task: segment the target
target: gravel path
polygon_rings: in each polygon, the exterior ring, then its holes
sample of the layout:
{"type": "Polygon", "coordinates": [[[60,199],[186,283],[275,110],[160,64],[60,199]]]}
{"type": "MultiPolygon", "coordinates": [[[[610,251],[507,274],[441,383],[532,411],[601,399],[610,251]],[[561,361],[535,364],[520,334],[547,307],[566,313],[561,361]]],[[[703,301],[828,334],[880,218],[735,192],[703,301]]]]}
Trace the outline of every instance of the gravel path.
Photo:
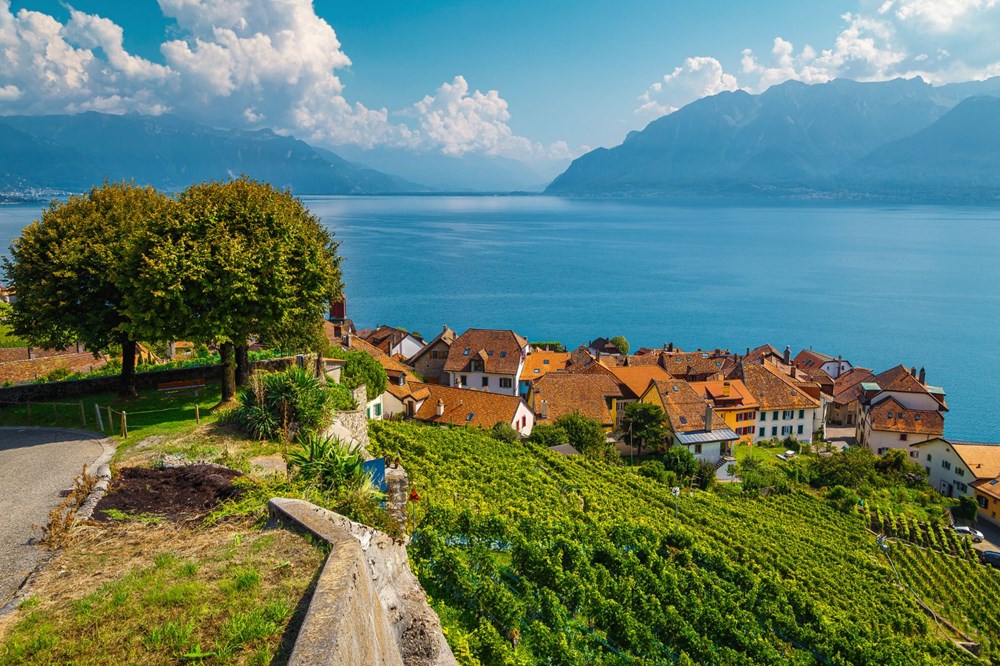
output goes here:
{"type": "Polygon", "coordinates": [[[71,488],[83,465],[90,465],[101,456],[104,450],[99,440],[87,436],[84,432],[60,429],[0,427],[0,607],[10,600],[26,577],[45,555],[43,549],[30,543],[41,536],[41,530],[33,527],[46,524],[49,511],[61,502],[60,491],[71,488]]]}

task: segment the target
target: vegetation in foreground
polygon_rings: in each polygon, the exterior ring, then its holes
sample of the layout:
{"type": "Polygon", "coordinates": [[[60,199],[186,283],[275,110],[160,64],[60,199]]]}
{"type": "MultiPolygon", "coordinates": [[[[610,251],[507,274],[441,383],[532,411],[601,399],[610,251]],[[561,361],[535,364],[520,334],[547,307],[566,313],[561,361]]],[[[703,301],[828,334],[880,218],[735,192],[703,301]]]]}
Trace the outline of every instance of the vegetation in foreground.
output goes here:
{"type": "Polygon", "coordinates": [[[833,502],[795,485],[763,497],[725,486],[717,492],[686,491],[676,499],[667,487],[629,467],[611,465],[585,456],[562,457],[529,442],[508,442],[481,432],[384,422],[371,424],[373,454],[400,457],[420,498],[409,510],[413,529],[410,560],[441,618],[456,656],[464,663],[620,663],[971,664],[998,661],[994,602],[1000,592],[1000,573],[968,560],[890,540],[886,557],[859,511],[844,512],[833,502]],[[963,633],[982,643],[982,660],[956,645],[963,635],[929,618],[918,605],[913,591],[963,633]]]}
{"type": "Polygon", "coordinates": [[[322,563],[324,552],[298,535],[284,530],[261,531],[245,521],[220,524],[207,528],[140,521],[86,527],[42,574],[28,599],[0,625],[0,664],[174,664],[179,663],[258,664],[285,663],[304,608],[302,603],[322,563]]]}

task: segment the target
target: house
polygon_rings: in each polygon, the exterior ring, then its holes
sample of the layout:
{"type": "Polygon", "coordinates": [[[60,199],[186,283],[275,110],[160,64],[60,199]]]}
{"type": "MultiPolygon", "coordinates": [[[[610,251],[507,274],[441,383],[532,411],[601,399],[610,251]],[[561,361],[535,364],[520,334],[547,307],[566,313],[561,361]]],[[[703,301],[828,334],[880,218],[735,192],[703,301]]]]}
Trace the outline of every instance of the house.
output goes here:
{"type": "MultiPolygon", "coordinates": [[[[989,486],[989,481],[994,480],[1000,473],[1000,444],[965,442],[935,437],[911,445],[911,452],[915,452],[912,462],[920,464],[926,469],[928,476],[928,483],[946,497],[954,497],[964,495],[975,497],[976,484],[989,486]]],[[[989,508],[989,501],[980,503],[981,508],[989,508]]],[[[988,494],[988,490],[982,494],[988,494]]]]}
{"type": "Polygon", "coordinates": [[[690,384],[681,379],[673,378],[669,380],[652,380],[640,399],[644,402],[657,405],[664,411],[672,438],[671,445],[687,447],[697,459],[716,463],[723,458],[732,455],[732,445],[739,437],[714,410],[711,403],[700,395],[690,384]]]}
{"type": "Polygon", "coordinates": [[[813,370],[821,370],[829,376],[834,379],[847,372],[853,367],[850,362],[840,357],[835,357],[808,349],[802,349],[793,361],[793,365],[802,370],[808,371],[813,370]]]}
{"type": "Polygon", "coordinates": [[[382,396],[383,400],[384,416],[388,418],[401,414],[412,419],[416,413],[418,408],[430,395],[426,384],[418,381],[409,373],[394,372],[390,374],[387,370],[387,379],[386,390],[382,396]]]}
{"type": "Polygon", "coordinates": [[[391,357],[400,357],[409,360],[425,347],[425,341],[404,329],[380,324],[377,328],[363,335],[359,331],[359,336],[391,357]]]}
{"type": "Polygon", "coordinates": [[[567,371],[572,372],[577,372],[588,367],[596,362],[596,355],[592,354],[584,345],[581,345],[569,353],[570,355],[566,367],[567,371]]]}
{"type": "Polygon", "coordinates": [[[787,366],[791,364],[790,353],[790,348],[786,346],[784,353],[780,352],[777,348],[769,344],[765,344],[753,349],[747,348],[746,352],[743,358],[744,363],[757,364],[761,364],[767,361],[787,366]]]}
{"type": "Polygon", "coordinates": [[[476,389],[494,393],[517,396],[519,379],[530,348],[527,340],[510,330],[478,329],[469,329],[452,342],[444,369],[448,376],[448,385],[452,387],[476,389]]]}
{"type": "Polygon", "coordinates": [[[616,420],[615,429],[620,429],[624,413],[624,409],[629,403],[637,402],[648,387],[651,381],[657,380],[666,381],[672,378],[670,374],[658,365],[643,365],[635,366],[630,365],[608,368],[607,372],[618,382],[623,397],[617,401],[615,413],[616,420]]]}
{"type": "Polygon", "coordinates": [[[481,391],[468,390],[431,384],[421,384],[413,388],[421,393],[426,390],[426,396],[420,402],[413,415],[413,419],[433,424],[446,424],[469,427],[492,428],[498,423],[506,423],[523,436],[529,436],[535,422],[534,415],[523,400],[519,397],[481,391]]]}
{"type": "Polygon", "coordinates": [[[827,415],[827,421],[832,424],[847,426],[853,426],[857,424],[859,413],[859,399],[861,392],[861,383],[870,381],[875,377],[870,369],[855,367],[842,374],[834,380],[834,388],[831,401],[827,415]]]}
{"type": "Polygon", "coordinates": [[[571,355],[567,352],[541,351],[533,350],[526,359],[519,378],[519,395],[527,397],[533,383],[550,372],[565,371],[571,355]]]}
{"type": "Polygon", "coordinates": [[[735,432],[739,438],[738,444],[752,444],[754,440],[759,403],[752,395],[744,383],[740,380],[717,380],[702,382],[690,382],[691,387],[711,403],[715,412],[723,419],[727,426],[735,432]]]}
{"type": "Polygon", "coordinates": [[[622,353],[620,349],[609,339],[601,337],[588,343],[587,348],[593,355],[617,355],[622,353]]]}
{"type": "Polygon", "coordinates": [[[908,370],[903,365],[899,365],[875,376],[869,381],[860,384],[858,421],[856,425],[857,442],[880,455],[891,449],[903,450],[913,457],[912,444],[942,436],[944,431],[944,414],[947,410],[944,390],[938,387],[928,386],[925,382],[925,372],[922,368],[918,377],[915,367],[908,370]]]}
{"type": "Polygon", "coordinates": [[[447,383],[447,377],[444,368],[451,345],[457,336],[456,332],[444,325],[441,332],[414,355],[409,358],[409,362],[417,373],[429,383],[447,383]]]}
{"type": "Polygon", "coordinates": [[[692,352],[661,352],[659,356],[659,365],[674,377],[690,382],[695,381],[707,381],[724,375],[731,367],[733,362],[729,355],[722,350],[700,351],[692,352]]]}
{"type": "Polygon", "coordinates": [[[757,423],[757,431],[754,435],[754,443],[772,439],[784,440],[793,437],[800,441],[811,441],[816,430],[822,423],[822,403],[818,395],[818,387],[815,395],[810,395],[807,387],[800,384],[769,362],[759,364],[742,362],[742,380],[751,395],[759,404],[757,423]]]}
{"type": "Polygon", "coordinates": [[[616,378],[605,368],[596,371],[576,373],[549,373],[535,382],[529,395],[529,402],[536,416],[536,423],[551,423],[562,416],[576,412],[597,421],[609,432],[616,428],[618,421],[619,403],[626,395],[616,378]]]}

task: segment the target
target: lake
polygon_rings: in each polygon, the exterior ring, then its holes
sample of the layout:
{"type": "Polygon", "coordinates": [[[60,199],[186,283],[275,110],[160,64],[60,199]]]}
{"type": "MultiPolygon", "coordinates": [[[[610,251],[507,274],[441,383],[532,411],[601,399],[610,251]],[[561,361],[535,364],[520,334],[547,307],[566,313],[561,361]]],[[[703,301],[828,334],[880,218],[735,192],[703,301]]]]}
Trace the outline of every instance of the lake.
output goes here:
{"type": "MultiPolygon", "coordinates": [[[[532,340],[561,340],[570,348],[600,336],[625,335],[634,348],[672,343],[686,349],[724,347],[738,353],[768,341],[780,349],[810,347],[880,371],[901,363],[927,369],[927,382],[945,387],[951,412],[946,416],[946,437],[1000,441],[1000,411],[988,392],[1000,369],[1000,211],[990,208],[798,204],[776,205],[691,205],[641,200],[571,200],[547,197],[423,197],[314,197],[304,201],[335,233],[341,244],[349,315],[360,328],[385,323],[417,330],[429,339],[445,324],[460,332],[468,327],[511,328],[532,340]]],[[[0,206],[0,249],[4,250],[41,206],[0,206]]]]}

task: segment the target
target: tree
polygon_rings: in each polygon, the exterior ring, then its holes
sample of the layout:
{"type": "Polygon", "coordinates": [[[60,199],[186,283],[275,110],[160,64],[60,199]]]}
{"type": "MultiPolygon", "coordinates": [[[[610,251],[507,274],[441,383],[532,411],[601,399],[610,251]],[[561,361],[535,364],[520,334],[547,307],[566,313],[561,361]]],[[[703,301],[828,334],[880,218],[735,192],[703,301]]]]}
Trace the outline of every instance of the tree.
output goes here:
{"type": "Polygon", "coordinates": [[[690,450],[682,446],[670,446],[664,453],[662,459],[666,469],[674,472],[679,478],[684,479],[692,477],[697,471],[698,467],[698,462],[690,450]]]}
{"type": "Polygon", "coordinates": [[[972,523],[976,519],[979,507],[975,499],[966,495],[960,496],[958,505],[954,510],[955,515],[972,523]]]}
{"type": "Polygon", "coordinates": [[[155,308],[133,307],[128,300],[129,290],[133,287],[136,251],[155,223],[175,217],[175,203],[149,187],[140,187],[127,183],[106,183],[84,195],[74,196],[65,202],[54,201],[41,218],[25,228],[11,246],[11,256],[3,261],[6,279],[16,286],[18,298],[8,319],[15,334],[40,347],[63,347],[79,340],[94,352],[119,348],[123,360],[118,393],[124,397],[136,396],[135,375],[136,333],[139,327],[151,333],[143,339],[160,339],[171,336],[170,329],[155,308]]]}
{"type": "Polygon", "coordinates": [[[609,342],[617,348],[622,355],[627,355],[630,349],[630,345],[625,337],[621,335],[618,335],[610,338],[609,342]]]}
{"type": "Polygon", "coordinates": [[[624,407],[624,416],[622,420],[622,431],[629,433],[630,444],[637,443],[640,456],[644,444],[654,449],[661,448],[668,434],[664,428],[665,414],[659,406],[649,403],[637,402],[628,404],[624,407]]]}
{"type": "Polygon", "coordinates": [[[384,367],[373,357],[368,353],[356,350],[351,350],[346,355],[346,362],[341,371],[342,383],[350,388],[356,388],[362,384],[366,385],[366,394],[369,401],[373,400],[385,391],[387,383],[387,376],[384,367]]]}
{"type": "Polygon", "coordinates": [[[554,424],[540,424],[533,427],[527,441],[534,443],[547,448],[560,445],[569,444],[569,438],[565,430],[554,424]]]}
{"type": "MultiPolygon", "coordinates": [[[[250,335],[257,335],[264,344],[290,350],[320,348],[323,316],[330,301],[341,296],[340,262],[332,235],[289,193],[244,177],[230,182],[208,182],[190,187],[179,196],[179,215],[159,221],[145,241],[130,298],[135,309],[159,312],[184,337],[205,342],[213,340],[219,345],[222,368],[222,403],[231,401],[235,394],[237,356],[245,360],[242,350],[238,355],[235,347],[245,345],[250,335]]],[[[145,337],[155,337],[148,328],[138,328],[145,337]]]]}
{"type": "Polygon", "coordinates": [[[591,457],[608,459],[614,458],[617,454],[612,444],[608,443],[604,429],[598,421],[584,416],[577,411],[560,417],[553,423],[566,432],[569,443],[580,452],[591,457]]]}
{"type": "Polygon", "coordinates": [[[695,483],[700,490],[710,490],[716,483],[716,468],[714,464],[707,460],[700,460],[697,465],[697,470],[695,478],[695,483]]]}

